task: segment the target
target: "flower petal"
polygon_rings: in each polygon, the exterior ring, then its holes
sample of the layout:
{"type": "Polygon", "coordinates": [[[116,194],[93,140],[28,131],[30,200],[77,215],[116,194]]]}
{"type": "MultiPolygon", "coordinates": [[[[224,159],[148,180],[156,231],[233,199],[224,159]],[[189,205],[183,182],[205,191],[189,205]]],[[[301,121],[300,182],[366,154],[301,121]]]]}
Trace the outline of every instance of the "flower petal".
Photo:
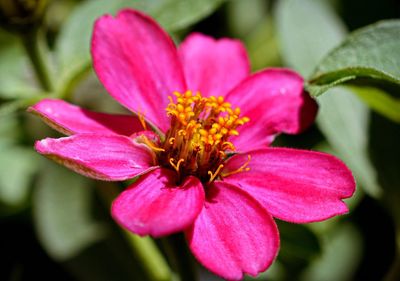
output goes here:
{"type": "Polygon", "coordinates": [[[217,95],[215,96],[225,95],[236,85],[249,75],[250,71],[250,66],[246,51],[243,45],[240,41],[226,38],[215,40],[214,38],[197,33],[193,33],[185,39],[179,48],[179,53],[185,73],[188,89],[201,92],[203,96],[217,95]]]}
{"type": "Polygon", "coordinates": [[[240,280],[243,276],[243,272],[254,276],[263,271],[270,266],[277,254],[279,246],[279,236],[277,228],[272,218],[265,209],[245,192],[233,185],[222,182],[215,182],[209,186],[206,192],[206,199],[205,206],[193,225],[186,231],[186,235],[190,249],[199,261],[208,269],[218,275],[230,280],[240,280]]]}
{"type": "MultiPolygon", "coordinates": [[[[342,199],[351,197],[355,190],[355,181],[349,169],[339,159],[324,153],[301,150],[281,148],[268,148],[250,152],[251,158],[249,165],[250,170],[228,176],[223,181],[235,184],[259,201],[274,217],[291,222],[302,223],[320,221],[338,215],[346,213],[348,209],[342,199]]],[[[238,154],[229,160],[223,172],[235,170],[248,160],[248,154],[238,154]]]]}
{"type": "Polygon", "coordinates": [[[189,177],[179,186],[175,185],[176,173],[173,171],[161,168],[153,171],[142,177],[125,191],[119,195],[112,205],[112,214],[115,220],[130,231],[140,235],[150,235],[157,237],[181,231],[191,225],[202,209],[204,202],[204,191],[201,183],[196,177],[189,177]]]}
{"type": "Polygon", "coordinates": [[[126,9],[119,12],[115,19],[109,15],[103,16],[96,21],[92,40],[92,52],[94,68],[100,80],[112,96],[122,104],[134,112],[142,114],[155,125],[165,131],[170,123],[164,110],[168,103],[168,96],[172,94],[174,90],[183,92],[186,88],[182,69],[175,45],[169,37],[154,20],[138,11],[126,9]]]}
{"type": "Polygon", "coordinates": [[[44,99],[28,109],[29,112],[31,112],[40,117],[50,126],[56,130],[67,135],[82,133],[118,134],[128,136],[136,132],[143,130],[143,128],[138,118],[133,116],[100,113],[87,110],[58,99],[44,99]]]}
{"type": "Polygon", "coordinates": [[[154,162],[152,153],[143,145],[138,144],[127,137],[118,135],[88,134],[78,134],[73,136],[56,139],[47,138],[36,142],[35,148],[38,152],[51,159],[81,174],[95,179],[115,181],[119,181],[129,179],[144,173],[156,167],[153,167],[154,162]]]}
{"type": "Polygon", "coordinates": [[[282,132],[291,134],[295,134],[300,132],[309,126],[314,120],[317,110],[317,105],[303,89],[303,79],[296,73],[288,69],[271,68],[259,72],[246,79],[229,93],[225,99],[233,105],[240,107],[242,116],[250,117],[250,121],[239,128],[240,136],[231,138],[238,149],[248,150],[245,148],[250,146],[253,148],[267,145],[271,143],[275,134],[282,132]]]}

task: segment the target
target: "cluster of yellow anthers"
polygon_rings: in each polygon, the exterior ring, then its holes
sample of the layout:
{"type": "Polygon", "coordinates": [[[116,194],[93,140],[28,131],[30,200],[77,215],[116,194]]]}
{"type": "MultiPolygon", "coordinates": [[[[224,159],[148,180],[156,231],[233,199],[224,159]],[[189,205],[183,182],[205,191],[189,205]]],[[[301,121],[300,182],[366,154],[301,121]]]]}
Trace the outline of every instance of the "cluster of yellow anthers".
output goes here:
{"type": "MultiPolygon", "coordinates": [[[[177,99],[175,104],[170,96],[170,103],[167,108],[167,114],[177,120],[180,124],[178,133],[185,136],[189,134],[194,134],[194,140],[200,140],[201,143],[205,145],[217,145],[228,138],[230,136],[239,134],[235,128],[249,121],[248,117],[239,118],[240,112],[239,108],[232,109],[230,103],[224,101],[224,98],[220,96],[218,97],[212,96],[208,97],[204,97],[198,92],[194,94],[190,91],[186,91],[185,93],[173,92],[177,99]],[[225,116],[219,116],[220,114],[226,112],[225,116]]],[[[231,150],[235,150],[231,142],[227,145],[231,150]]]]}
{"type": "MultiPolygon", "coordinates": [[[[213,181],[219,174],[227,157],[226,151],[234,152],[235,148],[234,145],[228,141],[229,136],[238,136],[237,127],[242,125],[249,121],[249,117],[240,117],[240,108],[232,109],[231,104],[224,101],[224,97],[204,97],[198,92],[186,91],[185,93],[173,92],[176,98],[176,102],[169,96],[170,102],[166,109],[168,115],[171,119],[171,127],[168,131],[162,147],[158,152],[158,158],[161,165],[173,167],[179,175],[195,175],[203,180],[213,181]]],[[[244,166],[241,171],[245,169],[244,166]]]]}

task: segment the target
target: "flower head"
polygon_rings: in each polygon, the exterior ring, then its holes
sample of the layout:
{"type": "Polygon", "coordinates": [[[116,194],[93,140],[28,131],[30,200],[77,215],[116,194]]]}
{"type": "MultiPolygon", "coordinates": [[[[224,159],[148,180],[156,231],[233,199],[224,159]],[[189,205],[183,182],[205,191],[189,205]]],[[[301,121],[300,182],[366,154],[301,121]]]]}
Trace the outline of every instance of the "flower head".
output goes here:
{"type": "Polygon", "coordinates": [[[92,43],[94,68],[100,80],[111,95],[136,115],[113,115],[88,111],[60,100],[45,99],[29,109],[53,127],[70,136],[58,139],[45,139],[37,142],[35,146],[38,152],[82,174],[96,179],[119,181],[141,176],[112,203],[112,214],[116,221],[133,233],[157,237],[181,231],[185,233],[189,247],[198,260],[211,271],[227,279],[240,280],[244,273],[255,275],[269,267],[277,255],[279,244],[278,230],[272,217],[298,223],[319,221],[347,212],[347,208],[341,199],[351,197],[355,188],[354,179],[345,165],[335,157],[323,153],[283,148],[268,147],[275,135],[282,132],[292,134],[299,133],[311,124],[317,111],[316,103],[303,91],[303,79],[292,70],[280,68],[266,69],[250,75],[247,55],[241,43],[230,39],[216,40],[202,34],[191,34],[177,49],[166,33],[148,16],[133,10],[123,10],[114,18],[107,15],[98,19],[95,25],[92,43]]]}

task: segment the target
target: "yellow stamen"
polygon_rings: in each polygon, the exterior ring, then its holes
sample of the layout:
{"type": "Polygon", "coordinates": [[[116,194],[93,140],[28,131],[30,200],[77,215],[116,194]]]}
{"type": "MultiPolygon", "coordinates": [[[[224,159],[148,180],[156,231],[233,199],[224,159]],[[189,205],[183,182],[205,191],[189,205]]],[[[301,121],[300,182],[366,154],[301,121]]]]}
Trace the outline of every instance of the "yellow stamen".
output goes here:
{"type": "Polygon", "coordinates": [[[210,175],[209,183],[210,182],[212,182],[218,175],[221,170],[224,166],[223,164],[220,164],[215,172],[216,173],[212,173],[212,171],[208,171],[208,175],[210,175]]]}
{"type": "Polygon", "coordinates": [[[164,152],[165,150],[165,149],[155,146],[147,137],[143,135],[142,138],[143,142],[148,146],[154,151],[159,152],[164,152]]]}
{"type": "Polygon", "coordinates": [[[234,145],[230,142],[224,142],[222,145],[222,146],[224,150],[229,150],[227,149],[234,151],[235,149],[234,145]]]}
{"type": "Polygon", "coordinates": [[[247,171],[251,170],[249,169],[251,168],[247,167],[249,164],[251,159],[251,155],[248,155],[248,159],[242,166],[237,169],[236,170],[225,173],[223,173],[222,172],[221,177],[225,177],[242,172],[247,171]]]}
{"type": "Polygon", "coordinates": [[[229,131],[229,135],[233,135],[238,136],[239,134],[237,130],[233,129],[229,131]]]}
{"type": "MultiPolygon", "coordinates": [[[[167,113],[171,121],[171,127],[167,132],[162,146],[165,150],[165,153],[159,153],[159,161],[161,166],[171,167],[178,172],[178,177],[190,175],[194,175],[202,179],[208,179],[212,181],[221,176],[223,164],[228,157],[228,154],[235,151],[233,143],[229,141],[230,137],[239,135],[238,127],[249,121],[249,118],[240,116],[240,109],[234,107],[221,96],[215,96],[203,97],[200,92],[193,92],[189,90],[182,93],[174,92],[169,98],[169,103],[166,109],[167,113]]],[[[247,163],[236,172],[247,170],[247,163]]]]}
{"type": "Polygon", "coordinates": [[[144,130],[147,130],[147,125],[145,119],[144,114],[140,112],[138,112],[138,117],[141,124],[144,130]]]}
{"type": "Polygon", "coordinates": [[[184,162],[184,159],[181,158],[177,163],[175,166],[174,162],[175,160],[174,158],[170,158],[169,161],[170,165],[179,173],[179,169],[182,162],[184,162]]]}

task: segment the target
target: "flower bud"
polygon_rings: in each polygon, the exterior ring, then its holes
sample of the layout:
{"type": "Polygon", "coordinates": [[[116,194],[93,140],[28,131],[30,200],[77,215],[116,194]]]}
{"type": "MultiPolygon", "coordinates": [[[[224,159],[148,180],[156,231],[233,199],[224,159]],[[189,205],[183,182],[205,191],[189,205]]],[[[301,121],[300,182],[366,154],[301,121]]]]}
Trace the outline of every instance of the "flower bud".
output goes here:
{"type": "Polygon", "coordinates": [[[40,22],[44,13],[48,0],[0,0],[0,22],[4,27],[8,28],[20,30],[34,25],[40,22]]]}

